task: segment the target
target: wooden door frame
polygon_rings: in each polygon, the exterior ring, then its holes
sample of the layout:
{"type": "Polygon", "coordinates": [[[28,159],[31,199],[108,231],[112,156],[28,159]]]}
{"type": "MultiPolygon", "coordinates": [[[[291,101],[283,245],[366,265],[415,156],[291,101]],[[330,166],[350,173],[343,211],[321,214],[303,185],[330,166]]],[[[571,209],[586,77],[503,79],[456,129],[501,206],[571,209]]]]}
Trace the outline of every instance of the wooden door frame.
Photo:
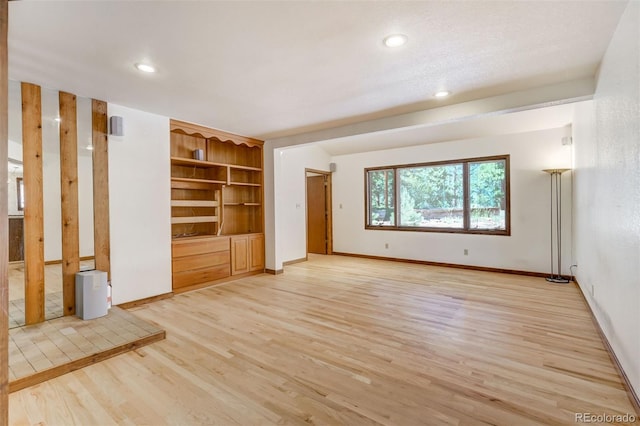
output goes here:
{"type": "Polygon", "coordinates": [[[308,259],[308,227],[307,196],[308,198],[307,189],[307,178],[309,173],[327,176],[327,185],[325,186],[325,190],[327,213],[327,219],[326,223],[327,233],[327,255],[331,255],[333,252],[333,241],[332,218],[332,172],[317,169],[305,168],[305,230],[306,252],[306,256],[308,259]]]}

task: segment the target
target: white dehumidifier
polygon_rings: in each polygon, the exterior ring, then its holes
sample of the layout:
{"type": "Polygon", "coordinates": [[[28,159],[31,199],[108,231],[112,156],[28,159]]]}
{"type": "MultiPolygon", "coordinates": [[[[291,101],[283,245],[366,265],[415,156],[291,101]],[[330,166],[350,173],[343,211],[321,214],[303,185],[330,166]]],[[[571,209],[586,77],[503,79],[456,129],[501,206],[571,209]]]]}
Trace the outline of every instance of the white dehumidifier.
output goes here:
{"type": "Polygon", "coordinates": [[[108,293],[107,272],[95,270],[85,271],[76,273],[75,293],[76,295],[76,315],[84,320],[93,319],[107,315],[108,309],[108,293]]]}

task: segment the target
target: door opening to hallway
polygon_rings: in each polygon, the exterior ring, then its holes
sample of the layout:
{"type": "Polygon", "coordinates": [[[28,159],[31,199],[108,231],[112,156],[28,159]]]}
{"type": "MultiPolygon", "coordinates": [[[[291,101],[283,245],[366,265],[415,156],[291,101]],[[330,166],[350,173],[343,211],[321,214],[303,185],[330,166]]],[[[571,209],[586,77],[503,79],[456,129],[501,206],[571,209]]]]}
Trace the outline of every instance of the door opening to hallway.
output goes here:
{"type": "Polygon", "coordinates": [[[331,190],[331,172],[306,169],[306,208],[307,230],[307,253],[326,254],[332,254],[332,231],[331,190]]]}

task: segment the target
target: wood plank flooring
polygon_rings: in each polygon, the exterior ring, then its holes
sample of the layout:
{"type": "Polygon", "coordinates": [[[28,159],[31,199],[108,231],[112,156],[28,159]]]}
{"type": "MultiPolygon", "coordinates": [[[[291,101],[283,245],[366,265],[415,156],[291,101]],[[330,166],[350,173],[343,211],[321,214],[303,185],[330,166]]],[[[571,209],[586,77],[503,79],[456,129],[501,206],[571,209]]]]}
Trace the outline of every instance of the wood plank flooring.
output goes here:
{"type": "Polygon", "coordinates": [[[117,307],[112,307],[106,316],[85,321],[75,316],[61,317],[35,325],[19,327],[9,330],[9,388],[12,392],[94,363],[143,345],[163,339],[165,335],[163,330],[131,313],[117,307]]]}
{"type": "Polygon", "coordinates": [[[402,425],[476,424],[521,425],[575,424],[576,413],[636,415],[575,285],[553,285],[539,278],[334,256],[310,256],[310,261],[289,266],[283,275],[259,275],[222,285],[179,295],[131,310],[138,316],[167,330],[167,339],[10,395],[10,424],[87,425],[120,424],[233,425],[291,424],[402,425]]]}

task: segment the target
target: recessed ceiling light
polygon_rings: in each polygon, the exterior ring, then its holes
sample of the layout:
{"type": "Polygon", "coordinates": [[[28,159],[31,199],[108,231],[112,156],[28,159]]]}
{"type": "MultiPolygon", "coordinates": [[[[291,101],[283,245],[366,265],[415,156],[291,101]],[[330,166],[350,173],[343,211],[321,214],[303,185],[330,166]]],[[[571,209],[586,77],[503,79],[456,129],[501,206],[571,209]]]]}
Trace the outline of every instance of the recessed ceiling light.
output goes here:
{"type": "Polygon", "coordinates": [[[446,97],[450,95],[450,92],[448,91],[439,91],[435,93],[434,96],[438,98],[442,98],[446,97]]]}
{"type": "Polygon", "coordinates": [[[384,38],[383,42],[385,46],[393,48],[394,47],[398,47],[402,46],[407,43],[408,38],[406,35],[400,34],[394,34],[388,36],[384,38]]]}
{"type": "Polygon", "coordinates": [[[153,73],[156,71],[154,67],[148,64],[140,63],[135,64],[135,66],[137,70],[147,73],[153,73]]]}

